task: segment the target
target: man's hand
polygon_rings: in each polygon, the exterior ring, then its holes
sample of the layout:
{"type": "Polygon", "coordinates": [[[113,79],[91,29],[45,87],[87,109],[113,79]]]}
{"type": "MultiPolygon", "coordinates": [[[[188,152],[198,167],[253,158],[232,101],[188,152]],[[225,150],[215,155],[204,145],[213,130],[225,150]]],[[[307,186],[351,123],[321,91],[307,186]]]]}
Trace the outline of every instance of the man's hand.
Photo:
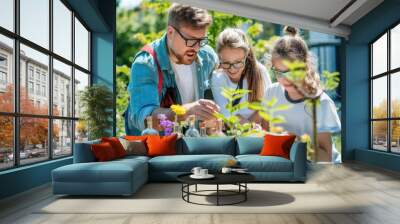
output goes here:
{"type": "Polygon", "coordinates": [[[202,99],[199,100],[194,102],[182,105],[187,111],[186,115],[194,115],[200,120],[206,120],[215,119],[214,113],[219,112],[220,109],[218,105],[214,102],[210,100],[202,99]]]}

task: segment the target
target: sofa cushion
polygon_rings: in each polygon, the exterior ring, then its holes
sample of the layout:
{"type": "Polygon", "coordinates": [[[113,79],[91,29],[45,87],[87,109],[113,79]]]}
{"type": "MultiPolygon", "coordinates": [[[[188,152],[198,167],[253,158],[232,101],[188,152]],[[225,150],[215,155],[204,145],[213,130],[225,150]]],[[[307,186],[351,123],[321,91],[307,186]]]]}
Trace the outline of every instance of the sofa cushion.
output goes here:
{"type": "Polygon", "coordinates": [[[239,155],[235,157],[238,161],[241,168],[247,168],[249,172],[292,172],[293,170],[293,163],[289,160],[282,157],[274,156],[270,156],[250,155],[239,155]]]}
{"type": "Polygon", "coordinates": [[[287,159],[290,159],[289,155],[290,153],[290,149],[292,145],[296,138],[296,136],[295,135],[291,135],[283,134],[285,135],[277,134],[269,134],[267,133],[264,138],[264,142],[263,147],[260,153],[260,155],[265,156],[278,156],[283,157],[287,159]]]}
{"type": "Polygon", "coordinates": [[[147,155],[151,157],[157,156],[170,155],[175,155],[176,153],[176,144],[177,136],[175,133],[174,135],[166,136],[148,136],[146,141],[148,149],[148,151],[147,155]]]}
{"type": "Polygon", "coordinates": [[[123,146],[120,141],[117,137],[104,137],[100,140],[103,142],[108,142],[112,147],[114,151],[117,158],[121,158],[126,156],[126,152],[123,146]]]}
{"type": "Polygon", "coordinates": [[[143,175],[147,176],[147,164],[145,161],[138,159],[123,159],[121,160],[117,160],[105,162],[101,162],[81,163],[72,164],[57,168],[52,173],[53,177],[53,181],[62,182],[131,182],[134,174],[135,173],[143,172],[143,175]]]}
{"type": "Polygon", "coordinates": [[[235,142],[233,137],[200,137],[198,138],[183,138],[178,142],[177,149],[178,149],[177,154],[193,155],[206,154],[219,154],[234,155],[235,151],[235,142]]]}
{"type": "Polygon", "coordinates": [[[210,154],[208,155],[185,155],[163,156],[155,157],[149,160],[149,170],[153,172],[156,171],[171,172],[169,171],[180,172],[191,172],[192,167],[202,167],[208,169],[213,172],[219,171],[227,162],[227,161],[231,159],[236,159],[230,155],[222,155],[210,154]]]}
{"type": "Polygon", "coordinates": [[[113,160],[119,158],[116,154],[116,153],[111,144],[107,142],[103,142],[98,144],[93,144],[91,145],[91,149],[96,159],[96,161],[100,161],[101,162],[113,160]]]}
{"type": "Polygon", "coordinates": [[[146,146],[144,142],[140,140],[136,140],[130,141],[123,138],[121,138],[119,139],[124,148],[126,152],[126,155],[138,155],[143,156],[147,155],[147,150],[146,146]]]}
{"type": "Polygon", "coordinates": [[[239,137],[238,136],[237,141],[236,155],[253,154],[258,154],[260,153],[263,146],[264,138],[260,137],[239,137]]]}

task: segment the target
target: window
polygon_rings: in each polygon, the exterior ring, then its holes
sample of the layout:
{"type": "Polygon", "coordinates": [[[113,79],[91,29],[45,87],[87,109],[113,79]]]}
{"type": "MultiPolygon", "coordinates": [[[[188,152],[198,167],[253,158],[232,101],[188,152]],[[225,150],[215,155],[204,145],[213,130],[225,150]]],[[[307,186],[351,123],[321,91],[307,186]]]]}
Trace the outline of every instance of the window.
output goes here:
{"type": "Polygon", "coordinates": [[[90,85],[90,32],[86,25],[78,17],[66,1],[58,0],[0,0],[0,127],[0,170],[10,169],[29,164],[41,162],[66,156],[71,156],[73,152],[73,145],[77,135],[76,131],[85,138],[85,126],[75,127],[79,120],[79,113],[74,113],[76,102],[79,98],[78,94],[84,86],[90,85]],[[19,88],[14,88],[16,79],[19,88]],[[3,82],[7,86],[2,88],[3,82]],[[20,22],[14,24],[14,20],[20,22]],[[16,62],[14,58],[20,58],[16,62]],[[18,11],[14,14],[14,9],[18,11]],[[17,95],[14,91],[19,91],[17,95]]]}
{"type": "Polygon", "coordinates": [[[77,18],[75,18],[75,58],[76,64],[80,65],[82,67],[88,70],[89,68],[89,33],[87,30],[77,18]]]}
{"type": "MultiPolygon", "coordinates": [[[[14,73],[11,65],[13,56],[14,46],[13,40],[5,36],[0,33],[0,113],[5,112],[12,113],[14,110],[14,84],[13,80],[14,73]]],[[[0,14],[1,14],[3,9],[0,9],[0,14]]],[[[3,15],[0,15],[0,21],[1,19],[3,15]]],[[[1,164],[1,159],[0,162],[1,164]]]]}
{"type": "Polygon", "coordinates": [[[371,62],[371,77],[370,75],[371,88],[371,149],[395,153],[400,153],[400,93],[398,90],[398,86],[400,86],[400,24],[388,30],[374,41],[370,44],[371,62]]]}
{"type": "Polygon", "coordinates": [[[46,97],[46,86],[42,85],[42,96],[46,97]]]}
{"type": "Polygon", "coordinates": [[[5,68],[6,70],[7,66],[7,56],[2,54],[0,54],[0,68],[5,68]]]}
{"type": "Polygon", "coordinates": [[[42,84],[43,82],[46,83],[46,74],[44,73],[42,73],[41,77],[42,77],[41,81],[42,79],[42,84]]]}
{"type": "Polygon", "coordinates": [[[59,0],[53,0],[53,14],[54,16],[53,21],[54,25],[53,32],[54,40],[53,38],[54,44],[54,52],[63,57],[69,60],[71,60],[72,37],[71,32],[72,34],[72,25],[71,21],[72,17],[72,12],[59,0]]]}
{"type": "Polygon", "coordinates": [[[20,32],[22,36],[43,47],[47,49],[49,48],[49,13],[44,13],[49,11],[49,0],[34,0],[36,1],[28,0],[20,0],[20,32]]]}
{"type": "Polygon", "coordinates": [[[53,157],[58,157],[66,155],[70,155],[72,152],[72,121],[70,120],[62,120],[56,119],[58,120],[53,120],[53,144],[54,148],[53,153],[53,157]]]}
{"type": "Polygon", "coordinates": [[[7,81],[7,56],[1,53],[0,54],[0,90],[1,92],[5,92],[6,91],[7,81]]]}
{"type": "Polygon", "coordinates": [[[0,141],[0,170],[10,168],[14,166],[14,140],[13,142],[14,136],[14,131],[13,117],[11,116],[6,116],[0,115],[0,122],[1,126],[0,131],[0,136],[2,137],[0,141]]]}
{"type": "Polygon", "coordinates": [[[34,85],[32,81],[29,81],[28,84],[28,92],[29,94],[33,94],[34,92],[34,85]]]}
{"type": "Polygon", "coordinates": [[[28,75],[30,80],[33,80],[34,78],[34,71],[32,70],[34,70],[32,66],[29,66],[29,68],[28,75]]]}
{"type": "Polygon", "coordinates": [[[36,69],[36,80],[39,81],[40,81],[40,70],[38,69],[36,69]]]}
{"type": "Polygon", "coordinates": [[[0,26],[11,31],[14,31],[14,25],[13,21],[14,15],[14,0],[1,0],[0,15],[0,26]]]}
{"type": "Polygon", "coordinates": [[[39,97],[40,93],[40,84],[36,84],[36,95],[38,95],[39,97]]]}
{"type": "MultiPolygon", "coordinates": [[[[53,80],[53,90],[55,94],[53,96],[53,109],[53,114],[60,114],[60,108],[55,105],[54,104],[56,104],[61,103],[58,101],[58,97],[60,97],[61,102],[64,103],[65,100],[64,97],[67,96],[67,100],[71,102],[68,102],[68,106],[72,104],[72,91],[71,89],[66,89],[65,86],[66,83],[72,84],[72,70],[71,66],[69,66],[55,59],[53,61],[54,68],[53,73],[54,82],[53,80]]],[[[66,108],[65,115],[63,112],[61,116],[65,116],[72,117],[72,109],[70,106],[66,108]]],[[[59,104],[59,106],[62,106],[63,104],[59,104]]]]}
{"type": "Polygon", "coordinates": [[[0,84],[5,86],[7,83],[7,74],[3,71],[0,70],[0,84]]]}

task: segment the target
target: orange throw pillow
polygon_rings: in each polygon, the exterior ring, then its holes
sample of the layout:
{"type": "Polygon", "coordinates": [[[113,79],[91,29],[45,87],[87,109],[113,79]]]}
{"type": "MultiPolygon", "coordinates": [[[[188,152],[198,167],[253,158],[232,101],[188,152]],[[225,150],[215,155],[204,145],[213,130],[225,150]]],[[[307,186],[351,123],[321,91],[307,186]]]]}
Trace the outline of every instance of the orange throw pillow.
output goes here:
{"type": "Polygon", "coordinates": [[[104,161],[108,161],[116,159],[117,157],[113,148],[111,144],[107,142],[103,142],[98,144],[93,144],[91,145],[91,149],[97,161],[103,162],[104,161]]]}
{"type": "Polygon", "coordinates": [[[296,137],[295,135],[280,135],[266,134],[264,138],[263,148],[262,149],[260,153],[260,155],[265,156],[279,156],[288,159],[290,158],[290,149],[296,137]]]}
{"type": "Polygon", "coordinates": [[[177,136],[175,133],[174,135],[166,136],[148,136],[146,142],[147,142],[148,150],[148,156],[152,157],[164,155],[175,155],[176,153],[176,144],[177,136]]]}
{"type": "Polygon", "coordinates": [[[110,144],[114,150],[117,157],[118,158],[125,157],[126,155],[126,151],[123,146],[120,142],[118,138],[114,137],[103,137],[101,140],[101,142],[106,142],[110,143],[110,144]]]}

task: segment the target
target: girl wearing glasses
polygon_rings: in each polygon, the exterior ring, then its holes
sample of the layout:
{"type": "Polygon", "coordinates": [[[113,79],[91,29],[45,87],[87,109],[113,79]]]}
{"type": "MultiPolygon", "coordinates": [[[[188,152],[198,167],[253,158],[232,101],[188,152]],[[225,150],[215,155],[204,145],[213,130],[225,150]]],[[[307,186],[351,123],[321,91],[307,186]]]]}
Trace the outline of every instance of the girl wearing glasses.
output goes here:
{"type": "Polygon", "coordinates": [[[292,106],[287,110],[275,112],[275,115],[281,115],[285,117],[286,122],[279,125],[285,130],[298,136],[305,134],[312,136],[312,113],[309,107],[305,105],[305,98],[311,98],[320,97],[320,105],[317,106],[317,126],[319,151],[318,152],[318,161],[322,161],[338,163],[342,160],[335,148],[331,138],[331,134],[340,131],[341,125],[334,103],[328,95],[323,92],[320,83],[320,78],[314,65],[312,57],[304,40],[298,34],[298,30],[292,27],[284,27],[285,35],[277,40],[271,52],[271,71],[276,77],[278,82],[271,85],[266,92],[266,99],[270,100],[274,97],[278,100],[277,104],[288,104],[292,106]],[[306,76],[303,82],[296,85],[289,80],[286,76],[290,74],[285,64],[285,60],[290,62],[297,61],[303,62],[306,66],[306,76]]]}
{"type": "MultiPolygon", "coordinates": [[[[264,97],[266,88],[271,85],[271,81],[266,69],[261,63],[257,62],[255,55],[251,48],[250,43],[244,32],[242,30],[234,28],[228,28],[221,32],[217,39],[216,48],[220,62],[219,68],[213,73],[211,81],[211,87],[215,102],[220,106],[220,113],[224,114],[225,116],[229,114],[225,107],[228,101],[221,95],[222,87],[234,89],[247,89],[252,91],[245,96],[233,102],[234,106],[235,105],[246,100],[250,102],[259,101],[264,97]]],[[[235,114],[240,117],[242,123],[249,122],[254,122],[260,124],[262,121],[258,114],[249,109],[242,109],[235,114]]]]}

